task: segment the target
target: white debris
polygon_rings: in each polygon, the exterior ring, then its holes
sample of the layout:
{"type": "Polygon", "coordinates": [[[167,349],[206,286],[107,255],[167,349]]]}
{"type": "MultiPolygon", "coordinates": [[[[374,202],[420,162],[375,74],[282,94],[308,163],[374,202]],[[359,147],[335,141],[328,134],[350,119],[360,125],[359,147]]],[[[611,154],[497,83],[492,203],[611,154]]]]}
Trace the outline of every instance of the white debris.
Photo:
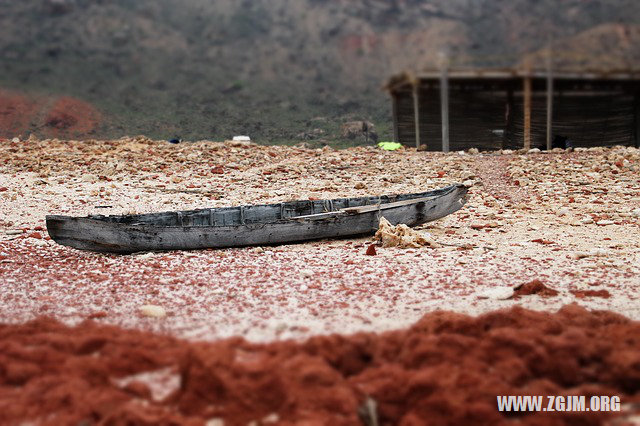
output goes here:
{"type": "Polygon", "coordinates": [[[140,313],[144,316],[148,317],[157,318],[162,318],[166,316],[166,312],[164,308],[160,306],[156,305],[152,305],[144,305],[139,308],[140,313]]]}
{"type": "Polygon", "coordinates": [[[434,241],[428,233],[422,233],[414,230],[404,224],[400,224],[393,226],[385,217],[380,217],[379,228],[374,237],[374,240],[381,241],[383,247],[418,248],[422,246],[437,247],[441,245],[434,241]]]}
{"type": "Polygon", "coordinates": [[[478,298],[483,299],[506,300],[512,297],[514,293],[514,289],[511,287],[496,287],[498,288],[493,288],[480,292],[477,296],[478,298]]]}
{"type": "Polygon", "coordinates": [[[242,135],[238,136],[234,136],[232,140],[235,141],[242,141],[246,142],[251,141],[251,138],[249,136],[245,136],[242,135]]]}

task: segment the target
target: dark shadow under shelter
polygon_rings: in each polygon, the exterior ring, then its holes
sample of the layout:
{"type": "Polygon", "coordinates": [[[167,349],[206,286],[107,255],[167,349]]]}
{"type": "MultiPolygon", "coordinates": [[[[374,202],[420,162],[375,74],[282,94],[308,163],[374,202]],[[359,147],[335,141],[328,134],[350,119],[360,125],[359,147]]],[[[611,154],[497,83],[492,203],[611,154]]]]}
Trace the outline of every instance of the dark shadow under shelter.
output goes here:
{"type": "Polygon", "coordinates": [[[527,71],[513,69],[495,70],[468,69],[464,70],[429,71],[418,74],[404,73],[391,78],[385,87],[393,99],[394,136],[396,141],[409,146],[425,146],[430,151],[465,150],[471,148],[486,150],[532,148],[548,149],[554,146],[553,141],[567,141],[577,147],[610,146],[617,145],[638,146],[640,115],[640,72],[558,72],[551,74],[544,71],[527,71]]]}

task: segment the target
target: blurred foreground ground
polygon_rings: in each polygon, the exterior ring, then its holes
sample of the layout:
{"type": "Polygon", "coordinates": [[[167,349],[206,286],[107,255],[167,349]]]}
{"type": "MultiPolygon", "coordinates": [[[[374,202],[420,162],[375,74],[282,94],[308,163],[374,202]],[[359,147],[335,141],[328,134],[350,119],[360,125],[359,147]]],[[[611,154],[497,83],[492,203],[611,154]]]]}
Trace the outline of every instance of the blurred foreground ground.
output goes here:
{"type": "Polygon", "coordinates": [[[447,154],[406,151],[384,152],[371,148],[354,148],[341,151],[212,142],[172,144],[138,137],[112,141],[3,141],[0,146],[0,323],[20,323],[44,314],[72,325],[89,318],[108,324],[166,333],[179,338],[209,340],[238,335],[256,341],[306,337],[317,334],[391,330],[408,326],[428,312],[443,309],[472,314],[519,305],[536,310],[554,311],[572,301],[591,309],[606,309],[640,320],[640,234],[640,151],[634,148],[594,149],[571,153],[539,153],[447,154]],[[57,245],[47,237],[43,216],[50,213],[77,215],[162,211],[316,198],[329,198],[424,191],[467,180],[475,181],[469,203],[459,212],[421,228],[438,242],[455,246],[413,249],[378,248],[376,256],[366,256],[367,238],[256,248],[157,253],[122,256],[88,253],[57,245]],[[535,295],[507,299],[513,287],[537,280],[560,293],[550,297],[535,295]],[[149,304],[163,307],[166,317],[154,318],[141,314],[140,308],[149,304]]]}

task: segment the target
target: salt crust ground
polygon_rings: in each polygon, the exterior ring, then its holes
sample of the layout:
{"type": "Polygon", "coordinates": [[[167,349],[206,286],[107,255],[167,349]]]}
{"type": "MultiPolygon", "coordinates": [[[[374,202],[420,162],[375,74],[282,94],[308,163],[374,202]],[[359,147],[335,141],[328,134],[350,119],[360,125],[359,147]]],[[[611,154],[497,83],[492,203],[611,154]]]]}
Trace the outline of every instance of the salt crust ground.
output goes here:
{"type": "Polygon", "coordinates": [[[20,323],[44,313],[72,325],[90,317],[104,323],[167,333],[181,338],[210,340],[239,334],[253,341],[308,337],[316,334],[387,330],[409,326],[426,313],[440,309],[476,314],[517,304],[536,310],[554,311],[572,301],[592,309],[608,309],[640,320],[640,226],[640,151],[634,148],[600,148],[571,153],[499,153],[471,155],[467,153],[382,152],[373,148],[355,148],[342,151],[260,146],[240,143],[201,142],[176,145],[138,137],[112,141],[1,141],[0,155],[0,322],[20,323]],[[43,217],[50,213],[78,215],[160,211],[291,200],[423,191],[473,179],[470,201],[460,212],[421,228],[439,242],[458,246],[414,249],[378,248],[376,256],[364,255],[370,239],[353,239],[271,247],[115,256],[81,252],[48,241],[43,217]],[[560,292],[558,297],[545,298],[534,296],[504,300],[512,287],[536,279],[560,292]],[[139,308],[146,304],[161,305],[168,314],[163,319],[140,316],[139,308]],[[612,297],[576,298],[571,290],[607,290],[612,297]]]}

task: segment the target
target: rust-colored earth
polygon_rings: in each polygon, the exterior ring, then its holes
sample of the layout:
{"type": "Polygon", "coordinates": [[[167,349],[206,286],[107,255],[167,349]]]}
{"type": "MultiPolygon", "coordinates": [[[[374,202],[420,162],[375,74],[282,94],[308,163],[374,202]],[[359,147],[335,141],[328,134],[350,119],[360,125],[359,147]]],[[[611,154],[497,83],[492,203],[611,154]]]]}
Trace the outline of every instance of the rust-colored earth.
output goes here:
{"type": "Polygon", "coordinates": [[[44,137],[77,137],[91,135],[97,128],[101,121],[101,115],[97,109],[87,102],[68,96],[55,97],[37,96],[29,96],[19,92],[0,89],[0,138],[12,138],[19,135],[25,138],[31,133],[44,137]]]}
{"type": "Polygon", "coordinates": [[[304,342],[284,341],[256,345],[239,338],[197,344],[146,332],[125,330],[88,321],[72,329],[46,317],[21,325],[0,325],[0,424],[71,424],[200,425],[293,424],[316,425],[387,424],[415,425],[430,424],[600,424],[616,416],[630,419],[640,399],[640,324],[610,312],[590,312],[576,305],[567,305],[555,314],[533,312],[517,307],[485,314],[477,318],[449,312],[430,313],[407,330],[379,334],[367,333],[314,337],[304,342]],[[565,413],[500,413],[497,408],[496,395],[586,395],[619,395],[623,411],[608,413],[581,412],[565,413]]]}

